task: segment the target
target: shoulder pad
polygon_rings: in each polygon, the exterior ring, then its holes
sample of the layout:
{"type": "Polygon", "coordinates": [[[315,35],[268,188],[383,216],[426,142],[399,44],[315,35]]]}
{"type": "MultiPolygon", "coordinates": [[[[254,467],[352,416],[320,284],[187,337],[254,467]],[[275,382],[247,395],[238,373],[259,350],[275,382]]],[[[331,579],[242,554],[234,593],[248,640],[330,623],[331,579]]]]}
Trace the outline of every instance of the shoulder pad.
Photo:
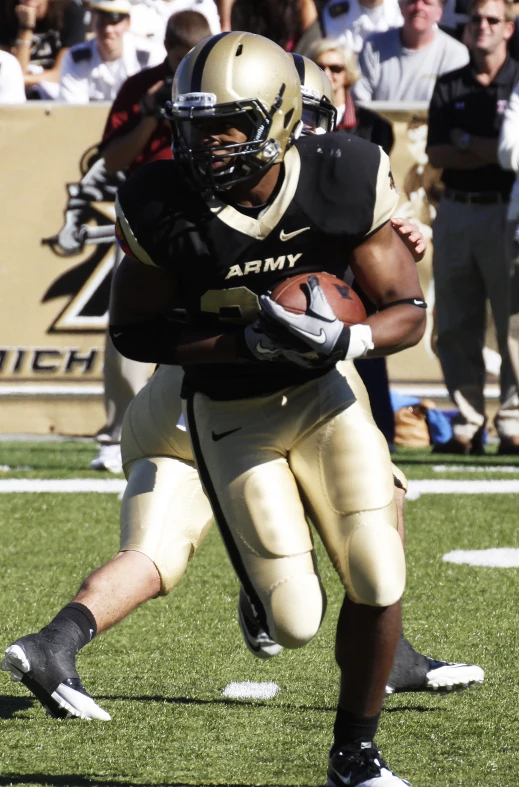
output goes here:
{"type": "Polygon", "coordinates": [[[93,54],[92,49],[88,46],[81,45],[76,47],[72,47],[71,51],[71,55],[72,59],[75,63],[79,63],[83,61],[87,61],[91,59],[93,54]]]}
{"type": "Polygon", "coordinates": [[[143,69],[148,64],[150,57],[150,51],[144,50],[136,50],[136,54],[139,64],[143,69]]]}
{"type": "Polygon", "coordinates": [[[298,204],[322,231],[331,234],[347,235],[360,240],[379,227],[389,219],[398,201],[398,195],[390,177],[389,159],[379,146],[357,137],[344,133],[333,132],[325,135],[304,137],[296,143],[301,157],[301,172],[296,197],[298,204]]]}
{"type": "MultiPolygon", "coordinates": [[[[143,166],[119,188],[116,210],[125,245],[130,248],[133,257],[145,263],[163,267],[170,266],[170,240],[179,230],[179,221],[188,220],[191,212],[202,218],[203,212],[198,205],[193,210],[192,205],[195,198],[191,193],[179,170],[175,161],[160,160],[143,166]]],[[[201,201],[196,194],[196,201],[201,201]]]]}

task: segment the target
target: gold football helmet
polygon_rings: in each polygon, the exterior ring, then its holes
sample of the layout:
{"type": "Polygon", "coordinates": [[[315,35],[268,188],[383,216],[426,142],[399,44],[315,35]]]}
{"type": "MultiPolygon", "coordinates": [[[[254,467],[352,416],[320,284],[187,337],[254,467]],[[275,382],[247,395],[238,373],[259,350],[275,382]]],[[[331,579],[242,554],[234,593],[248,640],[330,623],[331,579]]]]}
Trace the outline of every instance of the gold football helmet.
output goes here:
{"type": "Polygon", "coordinates": [[[302,100],[298,75],[293,62],[279,46],[264,37],[244,32],[230,32],[214,36],[201,42],[184,57],[174,77],[170,118],[173,122],[173,147],[175,159],[189,165],[192,178],[199,187],[212,190],[227,189],[236,183],[266,170],[273,164],[282,161],[286,151],[298,137],[301,129],[302,100]],[[220,122],[230,128],[235,120],[247,137],[245,142],[219,144],[196,141],[201,138],[200,127],[220,122]]]}
{"type": "Polygon", "coordinates": [[[335,129],[337,113],[334,103],[334,93],[330,80],[319,66],[311,60],[299,54],[292,53],[292,58],[300,79],[303,104],[302,120],[303,124],[302,134],[313,134],[328,133],[335,129]]]}

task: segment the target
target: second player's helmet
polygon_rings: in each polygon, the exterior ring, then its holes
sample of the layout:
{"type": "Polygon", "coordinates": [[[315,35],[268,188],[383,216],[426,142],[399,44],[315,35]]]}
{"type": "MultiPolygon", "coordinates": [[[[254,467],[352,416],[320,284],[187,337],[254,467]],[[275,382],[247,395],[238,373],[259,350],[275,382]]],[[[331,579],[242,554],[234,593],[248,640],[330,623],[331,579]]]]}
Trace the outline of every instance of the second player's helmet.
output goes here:
{"type": "Polygon", "coordinates": [[[190,166],[191,176],[200,187],[216,190],[225,189],[256,174],[265,171],[273,164],[282,161],[286,151],[299,135],[301,127],[302,102],[299,78],[292,61],[278,45],[264,37],[244,32],[230,32],[211,37],[200,43],[183,59],[176,73],[173,85],[171,118],[173,122],[174,152],[175,159],[190,166]],[[237,118],[246,129],[247,141],[210,147],[199,145],[193,132],[196,125],[212,119],[226,121],[230,127],[237,118]],[[224,152],[226,164],[224,168],[213,166],[219,157],[221,163],[224,152]]]}
{"type": "Polygon", "coordinates": [[[334,103],[334,92],[330,81],[322,69],[310,59],[299,54],[291,54],[292,58],[300,79],[303,104],[303,113],[302,117],[303,125],[302,134],[328,133],[335,129],[337,112],[334,103]]]}

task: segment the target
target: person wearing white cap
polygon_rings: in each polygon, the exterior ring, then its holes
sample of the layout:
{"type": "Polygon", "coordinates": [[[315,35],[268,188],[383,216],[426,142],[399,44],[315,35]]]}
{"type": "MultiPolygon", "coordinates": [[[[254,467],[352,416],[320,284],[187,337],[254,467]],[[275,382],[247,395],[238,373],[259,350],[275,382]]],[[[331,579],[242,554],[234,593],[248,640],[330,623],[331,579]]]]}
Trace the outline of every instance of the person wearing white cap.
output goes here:
{"type": "Polygon", "coordinates": [[[92,21],[95,34],[94,38],[71,48],[64,58],[60,78],[59,100],[71,103],[83,104],[95,100],[113,100],[124,81],[130,76],[146,67],[157,65],[163,60],[163,48],[130,34],[130,17],[131,5],[129,0],[93,0],[89,4],[92,14],[92,21]]]}
{"type": "Polygon", "coordinates": [[[212,35],[220,33],[221,29],[220,17],[215,0],[132,0],[130,31],[139,36],[143,36],[154,43],[162,44],[165,34],[167,21],[173,15],[185,11],[194,11],[200,13],[207,19],[212,35]]]}

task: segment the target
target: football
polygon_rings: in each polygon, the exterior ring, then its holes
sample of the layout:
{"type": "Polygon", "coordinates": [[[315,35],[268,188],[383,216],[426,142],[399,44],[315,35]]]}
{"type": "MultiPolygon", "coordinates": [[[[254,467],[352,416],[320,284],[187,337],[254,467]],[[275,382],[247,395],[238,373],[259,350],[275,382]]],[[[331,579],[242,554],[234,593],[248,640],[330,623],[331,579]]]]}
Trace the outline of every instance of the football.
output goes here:
{"type": "Polygon", "coordinates": [[[285,309],[293,313],[304,313],[308,307],[307,295],[303,286],[311,275],[316,276],[329,304],[339,320],[348,326],[363,322],[366,318],[366,311],[360,297],[345,282],[331,274],[324,272],[310,274],[300,274],[289,278],[279,283],[273,290],[270,297],[275,302],[279,304],[285,309]]]}

